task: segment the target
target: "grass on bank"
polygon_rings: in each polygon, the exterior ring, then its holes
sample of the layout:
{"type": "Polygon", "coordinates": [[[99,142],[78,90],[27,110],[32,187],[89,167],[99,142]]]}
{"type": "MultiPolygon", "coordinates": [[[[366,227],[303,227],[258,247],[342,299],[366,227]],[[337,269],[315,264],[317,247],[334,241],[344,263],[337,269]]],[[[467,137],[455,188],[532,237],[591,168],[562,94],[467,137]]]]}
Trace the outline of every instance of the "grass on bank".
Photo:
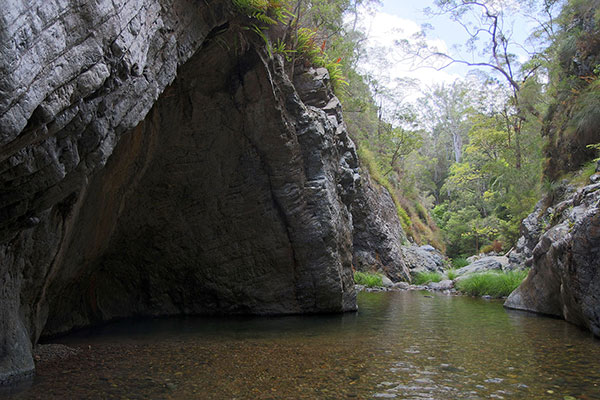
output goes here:
{"type": "Polygon", "coordinates": [[[461,280],[456,283],[456,288],[461,292],[473,296],[482,296],[486,295],[497,298],[507,296],[518,287],[528,274],[528,270],[520,270],[522,271],[492,272],[478,273],[461,280]]]}
{"type": "Polygon", "coordinates": [[[446,270],[446,273],[447,279],[452,280],[456,279],[458,277],[457,270],[453,268],[451,269],[446,270]]]}
{"type": "Polygon", "coordinates": [[[415,275],[412,283],[418,285],[422,285],[427,284],[433,282],[440,282],[442,279],[442,275],[436,272],[420,272],[415,275]]]}
{"type": "Polygon", "coordinates": [[[470,264],[468,260],[467,262],[467,259],[463,257],[459,257],[455,258],[452,258],[451,261],[452,267],[455,269],[459,269],[466,266],[470,264]]]}
{"type": "Polygon", "coordinates": [[[383,286],[382,276],[378,274],[374,273],[368,273],[357,271],[354,274],[354,280],[356,284],[363,285],[367,287],[378,287],[383,286]]]}

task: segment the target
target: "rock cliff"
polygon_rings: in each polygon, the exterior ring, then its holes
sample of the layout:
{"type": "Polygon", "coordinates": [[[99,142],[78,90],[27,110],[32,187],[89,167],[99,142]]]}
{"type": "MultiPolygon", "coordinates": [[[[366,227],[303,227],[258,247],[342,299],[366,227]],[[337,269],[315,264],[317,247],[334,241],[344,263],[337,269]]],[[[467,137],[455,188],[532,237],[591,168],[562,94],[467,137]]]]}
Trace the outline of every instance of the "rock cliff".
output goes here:
{"type": "Polygon", "coordinates": [[[527,279],[508,298],[505,303],[505,307],[536,312],[556,316],[591,330],[596,336],[600,336],[600,211],[598,207],[600,200],[600,184],[591,184],[569,195],[569,191],[565,191],[565,198],[557,204],[545,210],[541,210],[541,203],[525,221],[523,230],[528,234],[518,242],[523,243],[525,258],[532,267],[527,279]],[[525,244],[535,242],[535,245],[531,251],[525,244]]]}
{"type": "Polygon", "coordinates": [[[40,337],[127,316],[217,313],[246,313],[267,314],[347,311],[357,309],[352,274],[353,240],[363,254],[379,252],[387,263],[402,265],[392,243],[399,235],[384,222],[398,217],[386,207],[370,204],[378,216],[372,219],[354,199],[374,195],[368,181],[360,182],[357,155],[342,120],[340,104],[329,89],[327,71],[298,68],[292,78],[282,59],[270,57],[243,29],[228,0],[39,1],[11,1],[2,9],[0,64],[0,383],[29,375],[34,367],[30,350],[40,337]],[[366,230],[384,241],[383,245],[366,238],[366,242],[353,238],[366,230]]]}

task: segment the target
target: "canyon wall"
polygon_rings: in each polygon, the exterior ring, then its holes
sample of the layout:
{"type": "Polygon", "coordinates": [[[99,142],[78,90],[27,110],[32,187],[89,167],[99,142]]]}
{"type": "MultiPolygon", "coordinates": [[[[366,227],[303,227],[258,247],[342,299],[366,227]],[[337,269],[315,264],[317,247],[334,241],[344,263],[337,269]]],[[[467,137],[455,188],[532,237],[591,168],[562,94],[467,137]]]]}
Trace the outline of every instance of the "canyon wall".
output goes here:
{"type": "Polygon", "coordinates": [[[378,216],[371,219],[354,199],[374,196],[367,177],[361,182],[357,155],[343,123],[340,103],[332,93],[326,70],[300,65],[293,69],[281,58],[269,56],[262,42],[250,34],[228,0],[39,1],[11,1],[3,8],[0,29],[0,341],[0,382],[9,382],[31,374],[35,366],[30,352],[39,338],[122,317],[185,314],[245,313],[268,314],[339,312],[357,309],[352,273],[353,241],[361,246],[361,254],[374,253],[388,263],[403,266],[391,243],[402,240],[391,226],[399,225],[394,211],[373,209],[378,216]],[[374,235],[385,242],[383,246],[370,238],[374,235]],[[381,215],[396,221],[384,224],[381,215]]]}

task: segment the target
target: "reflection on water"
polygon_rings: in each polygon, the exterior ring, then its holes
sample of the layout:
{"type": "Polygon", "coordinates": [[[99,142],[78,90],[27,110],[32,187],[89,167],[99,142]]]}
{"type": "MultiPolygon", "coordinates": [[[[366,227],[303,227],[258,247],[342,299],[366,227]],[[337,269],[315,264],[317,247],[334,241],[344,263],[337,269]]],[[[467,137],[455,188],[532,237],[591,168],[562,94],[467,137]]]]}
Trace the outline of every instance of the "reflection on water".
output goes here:
{"type": "Polygon", "coordinates": [[[83,348],[79,355],[59,364],[42,364],[31,387],[13,396],[17,398],[63,399],[68,398],[191,399],[362,399],[385,398],[410,399],[600,399],[600,341],[585,332],[562,321],[503,309],[499,302],[412,292],[360,293],[359,312],[341,315],[270,318],[188,318],[116,323],[87,333],[83,332],[61,339],[62,343],[83,348]]]}

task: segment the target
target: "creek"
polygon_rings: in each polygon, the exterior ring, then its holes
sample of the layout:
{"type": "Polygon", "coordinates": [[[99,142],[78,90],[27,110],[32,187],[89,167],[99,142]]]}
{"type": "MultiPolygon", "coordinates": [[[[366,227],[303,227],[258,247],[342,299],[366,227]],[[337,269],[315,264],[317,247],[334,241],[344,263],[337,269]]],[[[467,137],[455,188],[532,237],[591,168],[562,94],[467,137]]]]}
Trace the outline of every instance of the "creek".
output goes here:
{"type": "Polygon", "coordinates": [[[587,332],[560,320],[504,309],[500,301],[448,296],[424,292],[359,293],[359,312],[346,314],[275,317],[196,317],[124,321],[71,334],[54,341],[82,349],[80,353],[63,361],[40,363],[35,379],[8,394],[11,399],[113,398],[124,399],[362,399],[385,398],[410,399],[600,399],[600,341],[587,332]]]}

